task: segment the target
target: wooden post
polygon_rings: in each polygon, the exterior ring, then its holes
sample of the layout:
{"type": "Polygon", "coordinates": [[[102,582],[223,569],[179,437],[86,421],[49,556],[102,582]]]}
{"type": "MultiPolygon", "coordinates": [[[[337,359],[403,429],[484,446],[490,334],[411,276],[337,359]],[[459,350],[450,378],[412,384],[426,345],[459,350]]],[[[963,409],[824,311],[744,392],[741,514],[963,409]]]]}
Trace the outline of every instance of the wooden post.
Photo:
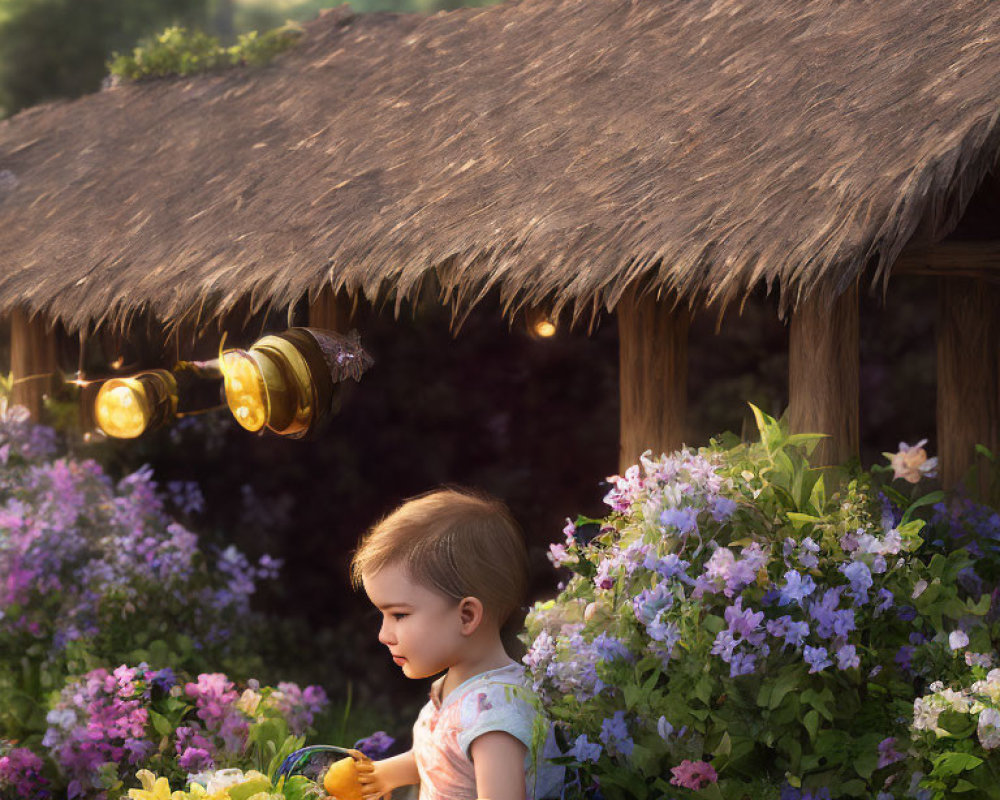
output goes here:
{"type": "Polygon", "coordinates": [[[986,460],[974,456],[974,445],[982,444],[996,452],[1000,444],[1000,379],[998,375],[1000,364],[1000,289],[983,279],[944,277],[939,279],[939,314],[937,330],[937,446],[941,478],[945,488],[952,488],[959,483],[973,463],[980,464],[981,490],[986,490],[986,460]]]}
{"type": "Polygon", "coordinates": [[[859,454],[859,314],[857,284],[830,302],[830,293],[819,290],[801,302],[792,314],[789,344],[789,428],[794,433],[824,433],[831,436],[818,444],[811,459],[813,466],[828,466],[842,463],[859,454]]]}
{"type": "Polygon", "coordinates": [[[309,304],[309,326],[344,333],[349,330],[353,314],[351,300],[345,292],[334,292],[330,286],[325,286],[315,300],[309,304]]]}
{"type": "Polygon", "coordinates": [[[653,294],[637,299],[634,289],[623,297],[616,307],[619,336],[620,436],[619,469],[623,470],[635,463],[645,450],[651,449],[655,455],[675,450],[683,444],[685,431],[687,382],[687,347],[690,315],[686,307],[672,307],[670,302],[657,300],[653,294]]]}
{"type": "Polygon", "coordinates": [[[12,404],[26,406],[33,420],[39,421],[43,408],[43,397],[56,389],[60,381],[58,361],[57,335],[54,327],[41,314],[29,315],[25,309],[18,307],[11,312],[11,370],[14,381],[11,399],[12,404]]]}

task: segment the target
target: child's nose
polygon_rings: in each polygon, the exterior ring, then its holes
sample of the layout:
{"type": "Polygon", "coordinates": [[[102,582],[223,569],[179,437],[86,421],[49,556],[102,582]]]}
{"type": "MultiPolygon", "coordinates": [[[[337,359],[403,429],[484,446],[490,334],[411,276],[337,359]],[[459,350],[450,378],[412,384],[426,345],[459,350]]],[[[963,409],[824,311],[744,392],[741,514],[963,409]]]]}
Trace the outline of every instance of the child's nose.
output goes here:
{"type": "Polygon", "coordinates": [[[394,643],[395,638],[388,623],[387,622],[383,622],[380,629],[378,637],[379,642],[387,646],[394,643]]]}

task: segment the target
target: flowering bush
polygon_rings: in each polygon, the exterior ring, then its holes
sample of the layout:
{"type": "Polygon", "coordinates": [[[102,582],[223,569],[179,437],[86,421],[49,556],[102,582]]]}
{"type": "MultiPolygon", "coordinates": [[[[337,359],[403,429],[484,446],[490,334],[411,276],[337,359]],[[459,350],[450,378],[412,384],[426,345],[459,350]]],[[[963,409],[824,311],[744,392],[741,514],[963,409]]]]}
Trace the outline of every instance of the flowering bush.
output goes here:
{"type": "MultiPolygon", "coordinates": [[[[51,429],[31,423],[24,408],[0,408],[0,654],[0,734],[19,740],[40,735],[45,727],[45,694],[60,688],[65,676],[97,667],[142,662],[194,671],[223,666],[244,674],[257,666],[252,653],[253,618],[249,603],[258,581],[276,576],[279,563],[265,556],[255,565],[232,546],[208,560],[199,549],[196,535],[170,517],[148,467],[114,483],[96,462],[57,456],[56,439],[51,429]]],[[[195,485],[179,483],[168,486],[172,506],[179,512],[197,512],[203,501],[195,485]]]]}
{"type": "Polygon", "coordinates": [[[183,682],[168,668],[159,670],[123,665],[112,671],[100,668],[66,684],[47,716],[49,726],[42,743],[64,781],[67,797],[118,797],[138,766],[150,767],[173,780],[218,769],[260,764],[275,755],[267,751],[266,742],[283,742],[287,736],[303,737],[328,701],[323,690],[312,685],[303,690],[294,683],[281,683],[277,688],[263,687],[251,680],[241,692],[225,674],[200,674],[195,681],[183,682]]]}
{"type": "Polygon", "coordinates": [[[0,797],[12,797],[21,800],[46,800],[52,796],[49,781],[44,775],[44,761],[28,748],[17,747],[0,740],[0,797]]]}
{"type": "MultiPolygon", "coordinates": [[[[913,704],[931,680],[963,680],[964,661],[955,657],[970,645],[973,659],[995,651],[990,594],[975,551],[949,540],[939,526],[927,529],[918,512],[944,500],[941,492],[918,493],[919,478],[933,476],[933,464],[921,447],[903,448],[890,467],[844,475],[809,468],[807,457],[818,436],[788,435],[774,420],[756,410],[762,441],[750,446],[723,438],[704,448],[652,459],[648,455],[611,483],[608,518],[567,524],[565,543],[552,545],[551,560],[575,573],[555,601],[535,605],[527,620],[525,660],[544,706],[557,725],[567,763],[576,769],[570,796],[736,798],[904,797],[910,795],[943,797],[941,768],[923,730],[913,725],[913,704]],[[892,485],[891,470],[908,485],[917,479],[908,495],[892,485]]],[[[955,747],[983,764],[982,777],[969,785],[1000,787],[995,771],[1000,764],[983,743],[994,741],[993,717],[983,697],[991,685],[984,672],[971,690],[986,736],[955,747]]],[[[977,768],[970,757],[959,764],[952,758],[945,766],[955,774],[977,768]]]]}

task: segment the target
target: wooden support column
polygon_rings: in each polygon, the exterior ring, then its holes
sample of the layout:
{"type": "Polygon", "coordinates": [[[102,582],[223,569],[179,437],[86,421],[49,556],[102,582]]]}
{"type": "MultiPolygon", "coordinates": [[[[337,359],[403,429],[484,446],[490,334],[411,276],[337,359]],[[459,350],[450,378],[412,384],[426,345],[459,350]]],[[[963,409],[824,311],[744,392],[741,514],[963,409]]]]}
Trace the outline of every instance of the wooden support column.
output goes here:
{"type": "Polygon", "coordinates": [[[672,308],[670,302],[657,300],[652,294],[636,299],[635,291],[629,291],[619,302],[616,309],[619,335],[620,435],[619,469],[623,470],[635,463],[645,450],[651,449],[655,455],[675,450],[683,444],[685,431],[687,382],[687,349],[690,315],[686,307],[672,308]]]}
{"type": "Polygon", "coordinates": [[[959,277],[941,277],[940,282],[937,334],[937,446],[941,479],[945,488],[951,488],[960,482],[974,462],[980,463],[981,489],[985,489],[986,459],[974,455],[975,444],[983,444],[995,452],[1000,448],[1000,380],[998,374],[1000,360],[1000,288],[982,279],[959,277]]]}
{"type": "Polygon", "coordinates": [[[11,312],[11,370],[14,381],[11,400],[12,404],[26,406],[33,420],[39,421],[43,406],[43,397],[51,393],[58,387],[60,380],[58,361],[57,335],[54,327],[41,314],[29,315],[25,309],[18,307],[11,312]]]}
{"type": "Polygon", "coordinates": [[[309,326],[344,333],[349,330],[353,314],[351,299],[344,291],[336,292],[329,286],[325,286],[315,300],[309,304],[309,326]]]}
{"type": "Polygon", "coordinates": [[[831,437],[820,442],[810,459],[813,466],[828,466],[842,463],[859,454],[859,313],[857,284],[830,302],[830,293],[820,289],[801,302],[792,314],[789,345],[789,428],[794,433],[825,433],[831,437]]]}

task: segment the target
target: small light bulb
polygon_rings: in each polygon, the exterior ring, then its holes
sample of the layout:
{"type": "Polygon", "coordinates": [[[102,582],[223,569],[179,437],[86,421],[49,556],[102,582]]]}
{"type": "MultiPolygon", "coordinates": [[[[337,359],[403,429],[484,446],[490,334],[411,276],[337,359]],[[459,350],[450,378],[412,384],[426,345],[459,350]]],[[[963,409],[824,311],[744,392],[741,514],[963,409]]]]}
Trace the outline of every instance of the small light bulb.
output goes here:
{"type": "Polygon", "coordinates": [[[552,336],[556,333],[556,327],[550,320],[544,319],[535,324],[534,331],[537,336],[544,338],[548,338],[552,336]]]}

